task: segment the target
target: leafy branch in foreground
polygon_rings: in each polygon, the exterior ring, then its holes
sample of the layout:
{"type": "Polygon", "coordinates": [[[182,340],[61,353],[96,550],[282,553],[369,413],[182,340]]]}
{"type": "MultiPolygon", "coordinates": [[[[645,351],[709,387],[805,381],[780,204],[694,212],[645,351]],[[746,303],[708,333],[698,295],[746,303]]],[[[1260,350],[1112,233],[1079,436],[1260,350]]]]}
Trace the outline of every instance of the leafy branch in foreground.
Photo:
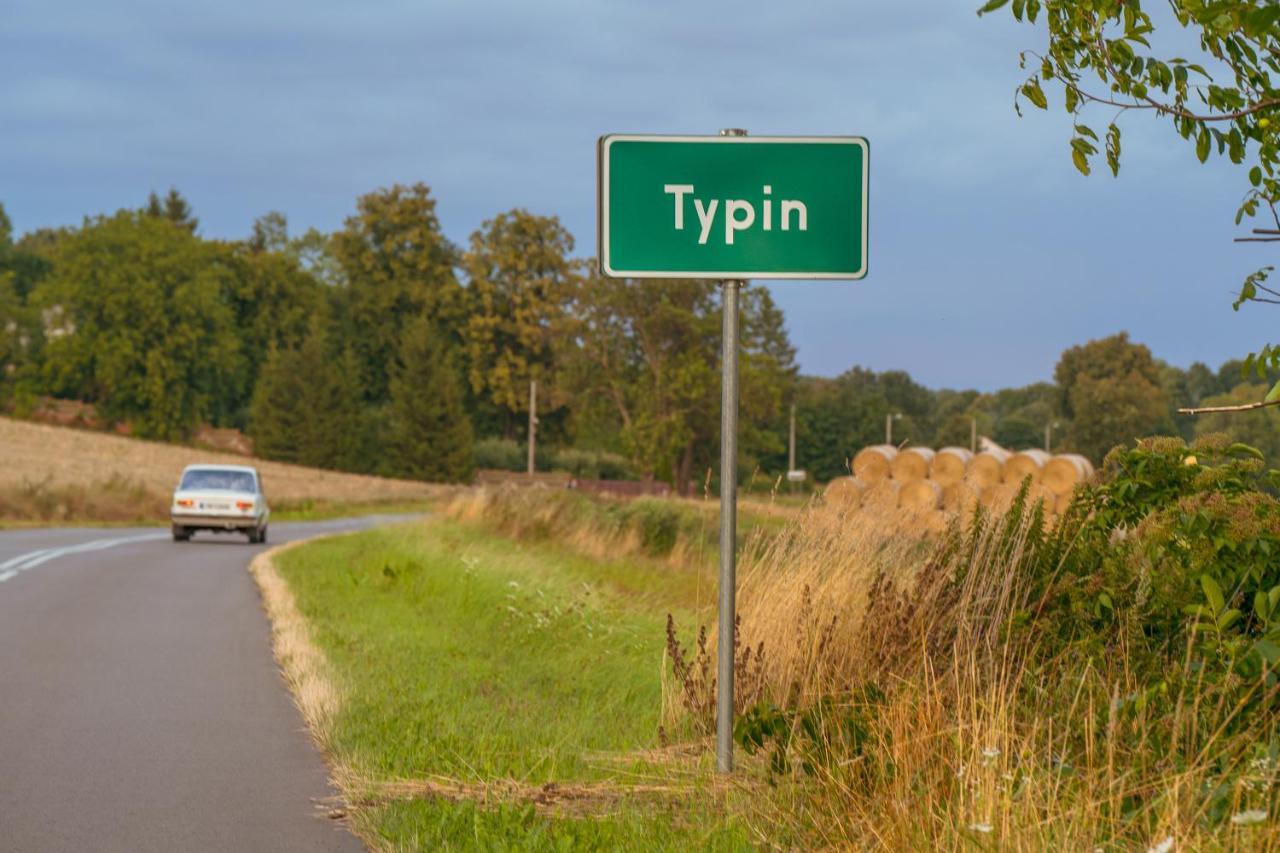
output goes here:
{"type": "MultiPolygon", "coordinates": [[[[1280,5],[1272,0],[1166,0],[1169,21],[1161,20],[1161,35],[1176,25],[1199,36],[1200,62],[1159,53],[1151,46],[1158,28],[1141,0],[989,0],[977,11],[980,16],[1008,6],[1015,20],[1036,24],[1042,18],[1049,38],[1044,52],[1022,51],[1019,64],[1033,71],[1015,93],[1015,109],[1021,114],[1021,101],[1048,110],[1048,99],[1042,84],[1054,81],[1063,88],[1065,110],[1072,116],[1071,158],[1076,168],[1087,176],[1100,145],[1112,174],[1118,174],[1120,163],[1120,118],[1130,111],[1148,112],[1168,121],[1178,136],[1192,144],[1201,164],[1214,152],[1239,165],[1250,164],[1247,189],[1235,216],[1237,225],[1265,205],[1275,214],[1274,205],[1280,198],[1280,129],[1275,121],[1280,105],[1280,5]],[[1115,108],[1102,138],[1083,118],[1089,106],[1115,108]]],[[[1233,307],[1247,302],[1280,303],[1280,293],[1264,285],[1272,267],[1265,267],[1245,278],[1233,307]]],[[[1276,217],[1276,230],[1254,228],[1255,237],[1241,238],[1247,242],[1269,242],[1280,237],[1280,217],[1276,217]]],[[[1250,356],[1250,361],[1270,360],[1271,347],[1250,356]]],[[[1264,402],[1280,395],[1279,382],[1264,402]]]]}

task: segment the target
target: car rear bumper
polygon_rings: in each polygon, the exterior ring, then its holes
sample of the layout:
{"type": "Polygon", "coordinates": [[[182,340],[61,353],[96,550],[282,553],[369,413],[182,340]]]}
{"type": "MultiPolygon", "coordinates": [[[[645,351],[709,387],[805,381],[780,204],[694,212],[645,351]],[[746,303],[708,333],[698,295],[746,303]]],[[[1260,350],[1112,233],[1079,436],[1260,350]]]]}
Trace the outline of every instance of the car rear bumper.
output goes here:
{"type": "Polygon", "coordinates": [[[264,520],[254,516],[227,516],[174,514],[171,517],[172,524],[192,529],[211,530],[237,530],[254,529],[260,526],[264,520]]]}

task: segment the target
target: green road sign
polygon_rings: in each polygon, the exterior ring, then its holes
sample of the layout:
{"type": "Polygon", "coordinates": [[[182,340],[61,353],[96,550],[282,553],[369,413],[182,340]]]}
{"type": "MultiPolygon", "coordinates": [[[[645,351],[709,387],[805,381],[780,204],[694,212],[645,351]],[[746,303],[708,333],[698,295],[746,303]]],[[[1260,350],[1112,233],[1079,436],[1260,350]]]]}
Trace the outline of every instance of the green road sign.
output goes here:
{"type": "Polygon", "coordinates": [[[867,263],[868,142],[860,137],[783,137],[607,135],[598,142],[598,255],[603,274],[616,277],[682,277],[728,279],[791,278],[824,279],[857,279],[866,276],[867,263]]]}

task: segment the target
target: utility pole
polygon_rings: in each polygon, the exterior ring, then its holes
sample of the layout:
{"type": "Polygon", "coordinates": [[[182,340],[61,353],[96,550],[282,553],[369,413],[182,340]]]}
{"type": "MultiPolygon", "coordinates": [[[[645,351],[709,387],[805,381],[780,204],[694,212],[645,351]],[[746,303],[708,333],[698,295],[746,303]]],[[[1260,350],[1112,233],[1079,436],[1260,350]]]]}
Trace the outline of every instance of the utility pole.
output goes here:
{"type": "Polygon", "coordinates": [[[1045,429],[1044,448],[1047,453],[1051,451],[1051,436],[1052,430],[1060,424],[1056,422],[1051,421],[1046,423],[1045,429]]]}
{"type": "Polygon", "coordinates": [[[971,453],[976,455],[977,451],[977,422],[976,417],[971,417],[971,453]]]}
{"type": "Polygon", "coordinates": [[[535,472],[535,454],[537,418],[536,414],[537,386],[536,380],[530,380],[530,386],[528,436],[527,474],[531,477],[535,472]]]}
{"type": "Polygon", "coordinates": [[[793,403],[790,407],[789,449],[788,472],[796,470],[796,405],[793,403]]]}
{"type": "Polygon", "coordinates": [[[894,421],[902,418],[902,413],[886,414],[886,437],[885,442],[888,446],[893,444],[892,433],[892,426],[894,421]]]}

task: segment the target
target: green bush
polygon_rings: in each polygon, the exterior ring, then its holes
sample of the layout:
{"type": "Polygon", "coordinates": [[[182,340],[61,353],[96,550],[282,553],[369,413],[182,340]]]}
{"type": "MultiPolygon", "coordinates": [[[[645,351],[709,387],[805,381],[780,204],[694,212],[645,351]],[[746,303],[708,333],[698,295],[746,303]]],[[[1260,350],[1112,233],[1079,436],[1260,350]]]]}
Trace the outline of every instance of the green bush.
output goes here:
{"type": "MultiPolygon", "coordinates": [[[[600,451],[580,450],[575,448],[555,449],[539,445],[535,450],[535,466],[537,470],[565,472],[580,478],[593,479],[635,479],[635,474],[626,459],[616,454],[600,451]]],[[[527,470],[527,446],[510,439],[488,438],[474,443],[473,456],[476,468],[522,472],[527,470]]]]}
{"type": "Polygon", "coordinates": [[[473,456],[476,468],[515,471],[525,471],[527,464],[527,450],[511,439],[488,438],[475,442],[473,449],[473,456]]]}

